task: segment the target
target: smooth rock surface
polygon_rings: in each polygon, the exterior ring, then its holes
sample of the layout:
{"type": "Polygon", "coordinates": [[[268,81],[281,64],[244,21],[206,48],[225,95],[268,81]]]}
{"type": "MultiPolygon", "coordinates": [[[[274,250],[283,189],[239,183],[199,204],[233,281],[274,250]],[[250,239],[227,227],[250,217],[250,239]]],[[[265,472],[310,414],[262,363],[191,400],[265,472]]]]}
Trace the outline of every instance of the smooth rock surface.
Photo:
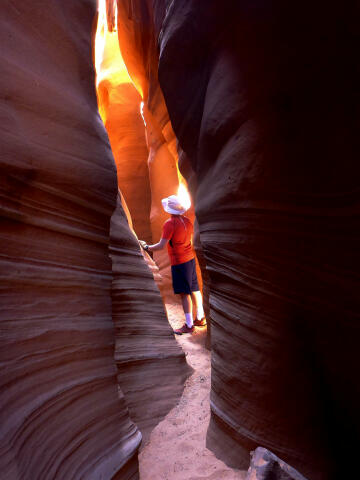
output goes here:
{"type": "Polygon", "coordinates": [[[106,20],[100,15],[96,35],[95,61],[97,72],[97,89],[99,108],[101,116],[108,134],[117,169],[118,185],[130,211],[133,226],[139,238],[151,243],[152,237],[150,218],[151,194],[147,161],[148,155],[144,123],[140,113],[141,96],[131,81],[120,53],[117,32],[108,30],[106,20]]]}
{"type": "Polygon", "coordinates": [[[0,78],[1,88],[1,221],[0,238],[1,296],[0,455],[1,478],[8,480],[110,478],[117,474],[123,479],[137,479],[137,451],[142,435],[129,417],[123,395],[119,396],[114,359],[114,330],[111,315],[111,264],[108,254],[110,217],[115,207],[117,188],[115,167],[105,131],[97,110],[92,59],[91,35],[96,5],[95,1],[38,1],[17,3],[6,1],[1,3],[0,23],[2,74],[0,78]]]}
{"type": "Polygon", "coordinates": [[[251,461],[246,480],[307,480],[301,474],[280,459],[267,449],[259,447],[251,454],[251,461]]]}
{"type": "Polygon", "coordinates": [[[133,85],[129,83],[115,84],[105,81],[98,88],[109,97],[105,124],[117,168],[118,184],[129,208],[134,228],[139,238],[151,243],[152,237],[150,218],[151,194],[147,161],[148,153],[145,137],[144,126],[139,109],[141,98],[133,85]]]}
{"type": "Polygon", "coordinates": [[[167,411],[180,393],[188,370],[183,354],[173,339],[155,283],[140,254],[120,206],[114,213],[118,191],[116,168],[105,129],[97,110],[92,45],[96,15],[96,0],[15,2],[4,0],[0,8],[1,75],[0,180],[0,293],[1,297],[0,346],[0,475],[3,480],[104,479],[136,480],[138,476],[137,452],[141,441],[141,432],[129,417],[128,408],[146,431],[167,411]],[[109,232],[111,215],[120,233],[113,234],[114,278],[109,255],[109,232]],[[162,396],[151,395],[149,381],[155,369],[158,375],[156,384],[162,396]],[[122,366],[118,373],[115,363],[115,331],[120,334],[116,344],[116,359],[122,366]],[[111,288],[115,296],[114,308],[115,328],[112,319],[111,288]],[[175,363],[178,375],[169,379],[169,371],[175,363]],[[128,395],[126,399],[117,382],[117,375],[121,386],[128,395]]]}
{"type": "MultiPolygon", "coordinates": [[[[237,467],[247,466],[249,452],[259,445],[264,445],[313,480],[346,478],[342,459],[355,456],[360,437],[360,382],[354,370],[359,363],[358,349],[360,300],[359,295],[359,156],[358,123],[359,113],[357,53],[359,43],[358,6],[312,2],[209,0],[169,1],[161,0],[123,2],[132,8],[131,28],[154,37],[160,48],[159,79],[174,131],[197,176],[196,210],[202,246],[210,276],[210,300],[212,323],[212,420],[207,443],[222,459],[237,467]]],[[[150,58],[139,48],[143,71],[150,58]]]]}
{"type": "Polygon", "coordinates": [[[202,246],[210,275],[212,322],[212,403],[213,421],[209,429],[208,446],[231,464],[238,467],[248,462],[248,452],[257,445],[264,445],[313,480],[344,478],[343,459],[355,454],[354,447],[360,440],[359,377],[353,375],[352,366],[358,364],[359,312],[359,189],[359,144],[357,130],[359,99],[356,95],[359,74],[354,61],[359,29],[354,23],[355,8],[307,1],[294,5],[284,1],[247,2],[243,1],[205,2],[172,2],[161,31],[159,77],[175,132],[198,177],[196,208],[202,246]]]}

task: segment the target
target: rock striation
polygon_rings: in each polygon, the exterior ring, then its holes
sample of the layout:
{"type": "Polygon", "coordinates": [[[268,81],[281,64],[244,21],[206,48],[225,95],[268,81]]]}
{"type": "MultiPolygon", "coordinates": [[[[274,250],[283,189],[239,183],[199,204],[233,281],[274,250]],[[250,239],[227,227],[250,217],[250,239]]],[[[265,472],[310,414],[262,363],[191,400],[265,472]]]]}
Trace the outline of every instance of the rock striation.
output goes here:
{"type": "Polygon", "coordinates": [[[0,247],[1,320],[0,325],[0,472],[3,480],[64,479],[109,479],[134,480],[138,478],[137,453],[142,435],[129,415],[128,409],[146,432],[172,405],[189,370],[180,351],[170,333],[159,294],[135,243],[120,206],[115,210],[118,191],[116,169],[105,129],[98,113],[92,57],[92,38],[96,16],[96,0],[15,2],[4,0],[0,8],[1,75],[0,180],[0,247]],[[112,233],[114,276],[109,255],[110,218],[118,230],[112,233]],[[149,382],[155,370],[158,376],[155,383],[162,397],[151,394],[149,382]],[[177,375],[170,378],[169,371],[176,364],[177,375]],[[116,333],[116,359],[119,365],[118,372],[114,359],[116,333]],[[125,278],[128,292],[122,291],[125,278]],[[114,294],[114,307],[111,300],[111,290],[114,294]],[[153,418],[146,418],[145,409],[153,418]]]}
{"type": "MultiPolygon", "coordinates": [[[[139,238],[151,243],[152,239],[150,220],[151,195],[148,168],[147,164],[148,152],[146,141],[144,124],[140,114],[141,97],[132,82],[128,74],[119,49],[118,36],[116,31],[110,32],[107,26],[106,18],[102,18],[102,12],[100,12],[95,39],[95,60],[97,79],[97,90],[99,109],[107,132],[117,168],[118,185],[130,211],[133,226],[139,238]]],[[[106,5],[103,0],[101,5],[106,5]]]]}
{"type": "MultiPolygon", "coordinates": [[[[247,465],[249,452],[259,445],[264,445],[312,480],[345,478],[343,458],[355,457],[360,434],[358,405],[360,401],[359,381],[352,368],[358,364],[359,312],[359,170],[359,146],[357,130],[359,100],[356,93],[360,75],[355,61],[359,40],[356,7],[306,1],[295,5],[284,0],[248,2],[244,0],[169,2],[162,0],[134,0],[120,3],[131,13],[127,31],[136,30],[139,38],[148,35],[160,47],[158,76],[175,134],[197,177],[196,210],[201,242],[210,279],[210,302],[212,322],[212,420],[208,435],[208,445],[229,464],[242,468],[247,465]]],[[[149,71],[150,82],[156,83],[150,52],[144,52],[138,40],[133,58],[140,64],[139,73],[149,71]]]]}
{"type": "Polygon", "coordinates": [[[192,369],[186,365],[184,353],[181,348],[174,340],[173,331],[168,322],[159,291],[153,279],[153,274],[143,260],[136,238],[129,230],[121,205],[120,197],[111,221],[110,238],[110,249],[113,266],[112,300],[116,340],[115,359],[118,371],[118,381],[121,389],[125,396],[131,418],[140,429],[146,442],[151,431],[174,405],[182,393],[185,381],[192,369]]]}
{"type": "Polygon", "coordinates": [[[1,475],[2,479],[111,478],[116,472],[124,478],[137,478],[137,450],[142,437],[139,430],[129,418],[123,395],[119,398],[114,360],[114,331],[111,315],[111,264],[108,254],[110,218],[115,206],[117,188],[115,167],[105,132],[97,111],[92,60],[91,32],[95,13],[95,2],[39,1],[29,3],[1,2],[1,51],[3,70],[0,81],[3,94],[1,104],[1,258],[1,393],[0,400],[1,422],[1,475]]]}

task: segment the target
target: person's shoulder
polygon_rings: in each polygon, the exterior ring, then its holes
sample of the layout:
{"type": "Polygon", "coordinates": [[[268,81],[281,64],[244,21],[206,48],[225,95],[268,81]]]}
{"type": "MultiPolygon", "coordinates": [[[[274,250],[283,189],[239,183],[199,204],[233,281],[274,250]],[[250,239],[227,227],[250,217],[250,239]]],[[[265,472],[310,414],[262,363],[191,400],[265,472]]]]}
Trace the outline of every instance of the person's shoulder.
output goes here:
{"type": "Polygon", "coordinates": [[[190,219],[188,217],[184,216],[183,218],[185,219],[186,223],[188,223],[192,225],[192,223],[190,219]]]}
{"type": "Polygon", "coordinates": [[[166,220],[163,224],[163,229],[168,230],[173,229],[174,227],[174,223],[172,218],[170,218],[166,220]]]}
{"type": "Polygon", "coordinates": [[[166,225],[172,225],[173,223],[173,218],[170,218],[166,220],[163,225],[165,226],[166,225]]]}

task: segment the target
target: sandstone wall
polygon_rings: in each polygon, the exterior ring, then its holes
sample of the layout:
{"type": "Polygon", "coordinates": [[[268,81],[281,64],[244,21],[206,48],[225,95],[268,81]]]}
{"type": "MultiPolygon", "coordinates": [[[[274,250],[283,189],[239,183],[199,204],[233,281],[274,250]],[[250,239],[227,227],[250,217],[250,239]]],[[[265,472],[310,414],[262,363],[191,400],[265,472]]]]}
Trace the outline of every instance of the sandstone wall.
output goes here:
{"type": "MultiPolygon", "coordinates": [[[[359,306],[359,222],[358,165],[359,147],[357,129],[359,100],[356,93],[359,76],[355,58],[359,40],[358,11],[354,5],[331,5],[327,2],[245,1],[193,1],[139,0],[125,3],[132,11],[131,27],[159,44],[159,78],[174,131],[197,176],[196,214],[199,224],[201,242],[211,280],[212,354],[212,420],[207,444],[231,465],[242,467],[248,464],[249,451],[260,444],[275,452],[311,479],[350,478],[351,467],[344,466],[345,458],[354,458],[360,434],[358,406],[360,398],[358,377],[352,367],[358,364],[359,306]]],[[[139,47],[139,58],[148,66],[149,55],[139,47]]],[[[157,82],[153,70],[149,69],[149,80],[157,82]]]]}
{"type": "MultiPolygon", "coordinates": [[[[151,193],[151,207],[150,218],[153,243],[158,242],[164,221],[170,217],[162,210],[161,199],[170,195],[176,194],[180,183],[186,183],[183,176],[179,174],[178,163],[180,167],[177,141],[170,121],[162,91],[158,81],[158,47],[156,30],[162,19],[162,15],[165,11],[165,5],[160,5],[161,9],[157,11],[157,5],[146,1],[134,1],[126,0],[118,3],[118,35],[120,51],[132,81],[143,98],[145,105],[143,111],[143,115],[146,126],[146,138],[149,151],[148,162],[151,193]]],[[[168,302],[180,301],[173,294],[169,259],[166,251],[154,252],[154,259],[159,267],[161,275],[161,283],[158,283],[163,297],[168,302]]],[[[203,262],[198,262],[197,267],[200,289],[203,290],[203,277],[207,278],[203,262]]],[[[208,313],[207,282],[205,282],[204,296],[206,313],[208,313]]],[[[193,205],[186,215],[194,222],[195,217],[193,205]]],[[[194,246],[198,257],[202,255],[200,243],[194,246]]],[[[112,12],[113,0],[107,0],[107,11],[112,12]]],[[[194,201],[195,190],[190,183],[189,189],[194,201]]],[[[187,176],[188,182],[191,176],[187,176]]]]}
{"type": "Polygon", "coordinates": [[[114,273],[112,287],[113,313],[116,335],[115,358],[118,369],[118,379],[121,389],[125,395],[131,418],[140,429],[146,442],[151,431],[174,405],[182,393],[184,383],[191,370],[185,363],[184,353],[174,339],[173,332],[168,322],[159,291],[153,279],[153,274],[143,260],[137,241],[128,228],[119,198],[118,205],[111,221],[111,245],[110,249],[114,273]]]}
{"type": "Polygon", "coordinates": [[[188,370],[181,352],[170,334],[159,294],[131,235],[121,209],[116,210],[112,221],[122,230],[116,238],[118,250],[111,250],[115,273],[113,278],[108,248],[110,220],[116,206],[117,189],[116,170],[105,129],[98,114],[95,91],[92,48],[96,11],[96,0],[15,2],[4,0],[0,8],[1,77],[0,180],[0,247],[1,320],[0,325],[0,464],[1,478],[10,480],[102,478],[138,479],[137,452],[142,435],[128,415],[128,408],[146,431],[168,410],[179,393],[188,370]],[[115,298],[116,330],[112,320],[111,288],[126,278],[128,283],[125,290],[115,298]],[[161,398],[150,394],[148,373],[155,370],[165,374],[156,380],[161,398]],[[122,365],[118,373],[114,360],[115,333],[119,333],[116,348],[117,362],[122,365]],[[154,322],[150,343],[143,336],[154,322]],[[169,370],[175,363],[178,375],[170,378],[169,370]],[[125,312],[127,324],[122,326],[119,309],[125,312]],[[132,260],[127,264],[126,249],[131,250],[132,260]],[[144,419],[146,408],[154,417],[144,419]],[[142,404],[138,411],[134,403],[142,404]]]}
{"type": "Polygon", "coordinates": [[[106,113],[106,127],[117,168],[118,182],[119,187],[126,200],[131,216],[134,228],[139,238],[152,244],[152,236],[150,220],[151,195],[147,162],[148,152],[146,144],[144,126],[139,109],[141,98],[132,83],[112,84],[106,81],[99,85],[99,91],[106,92],[108,99],[108,107],[106,113]]]}
{"type": "Polygon", "coordinates": [[[358,45],[353,11],[326,3],[250,2],[205,2],[173,2],[169,10],[161,32],[159,76],[174,129],[198,176],[196,210],[202,243],[211,279],[212,339],[212,385],[211,404],[213,420],[209,430],[208,445],[233,465],[241,466],[248,462],[248,451],[259,445],[268,447],[312,479],[341,478],[345,473],[344,458],[350,456],[359,440],[359,381],[351,372],[351,365],[358,364],[359,267],[358,164],[359,147],[356,130],[359,103],[355,91],[359,78],[353,56],[358,45]]]}
{"type": "Polygon", "coordinates": [[[150,221],[151,194],[147,162],[148,150],[146,143],[144,123],[140,114],[140,104],[142,100],[140,95],[131,81],[120,53],[117,32],[108,30],[106,19],[100,15],[96,36],[95,61],[97,72],[97,90],[99,109],[108,134],[117,169],[118,185],[130,211],[133,226],[139,238],[152,244],[152,235],[150,221]]]}

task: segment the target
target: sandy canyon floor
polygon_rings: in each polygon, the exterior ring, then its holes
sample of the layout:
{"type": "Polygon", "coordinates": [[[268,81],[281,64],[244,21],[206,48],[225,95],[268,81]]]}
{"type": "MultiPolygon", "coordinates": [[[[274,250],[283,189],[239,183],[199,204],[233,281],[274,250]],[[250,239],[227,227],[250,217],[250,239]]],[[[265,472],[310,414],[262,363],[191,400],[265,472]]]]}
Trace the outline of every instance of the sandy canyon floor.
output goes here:
{"type": "MultiPolygon", "coordinates": [[[[214,454],[206,448],[206,433],[210,417],[209,399],[211,374],[210,359],[210,352],[205,349],[206,328],[198,327],[193,335],[175,336],[186,354],[189,365],[194,369],[194,373],[187,380],[183,394],[179,402],[157,426],[153,431],[149,440],[143,447],[139,457],[140,465],[140,480],[245,480],[246,472],[232,469],[216,458],[214,454]]],[[[184,317],[181,306],[167,304],[167,309],[169,320],[173,329],[182,326],[184,317]]]]}

